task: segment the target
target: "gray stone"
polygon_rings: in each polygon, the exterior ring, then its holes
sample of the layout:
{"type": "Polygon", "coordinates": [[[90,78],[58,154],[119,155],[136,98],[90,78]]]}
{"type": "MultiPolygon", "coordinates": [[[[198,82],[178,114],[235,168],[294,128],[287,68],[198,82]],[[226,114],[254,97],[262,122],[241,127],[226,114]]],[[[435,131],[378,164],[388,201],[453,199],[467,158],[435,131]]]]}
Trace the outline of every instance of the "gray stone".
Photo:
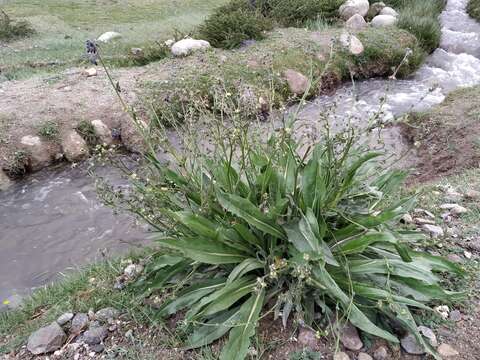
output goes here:
{"type": "Polygon", "coordinates": [[[67,160],[71,162],[75,162],[80,161],[86,158],[89,154],[89,150],[87,145],[84,139],[75,131],[71,130],[62,136],[62,148],[65,156],[67,160]]]}
{"type": "Polygon", "coordinates": [[[389,7],[385,7],[381,10],[380,15],[388,15],[396,17],[398,16],[398,12],[393,9],[394,8],[389,7]]]}
{"type": "Polygon", "coordinates": [[[388,359],[388,351],[385,346],[381,346],[375,350],[373,356],[374,359],[377,360],[384,360],[388,359]]]}
{"type": "Polygon", "coordinates": [[[287,82],[288,85],[291,92],[296,95],[303,95],[307,91],[309,86],[309,82],[308,78],[299,72],[291,69],[288,69],[283,72],[283,76],[287,82]]]}
{"type": "Polygon", "coordinates": [[[28,338],[27,348],[32,354],[37,355],[44,354],[52,352],[61,348],[63,344],[66,339],[66,335],[62,328],[55,322],[45,327],[41,328],[30,335],[29,340],[28,338]]]}
{"type": "Polygon", "coordinates": [[[73,317],[70,332],[73,334],[78,334],[85,329],[86,329],[89,323],[89,319],[87,314],[83,313],[78,313],[73,317]]]}
{"type": "Polygon", "coordinates": [[[480,239],[475,239],[475,240],[467,242],[466,246],[469,248],[478,252],[480,252],[480,239]]]}
{"type": "Polygon", "coordinates": [[[2,169],[0,169],[0,191],[3,191],[7,189],[11,186],[12,182],[2,169]]]}
{"type": "Polygon", "coordinates": [[[107,145],[111,145],[113,142],[112,132],[104,122],[98,119],[97,120],[93,120],[91,123],[95,131],[95,133],[99,138],[102,143],[103,144],[107,145]]]}
{"type": "Polygon", "coordinates": [[[344,352],[339,352],[335,354],[333,360],[350,360],[350,359],[349,355],[344,352]]]}
{"type": "Polygon", "coordinates": [[[95,314],[96,319],[102,322],[108,322],[112,320],[117,318],[119,314],[119,312],[116,308],[109,307],[98,310],[95,314]]]}
{"type": "Polygon", "coordinates": [[[459,352],[449,345],[447,344],[441,344],[438,348],[437,350],[440,355],[443,359],[453,359],[459,356],[459,352]]]}
{"type": "Polygon", "coordinates": [[[427,338],[430,343],[433,347],[437,347],[438,346],[438,342],[435,334],[430,328],[423,326],[418,326],[418,329],[420,333],[421,334],[426,338],[427,338]]]}
{"type": "Polygon", "coordinates": [[[459,215],[469,212],[467,211],[469,210],[464,207],[457,204],[444,204],[440,205],[440,208],[444,210],[449,210],[452,215],[459,215]]]}
{"type": "Polygon", "coordinates": [[[94,351],[96,353],[100,353],[104,351],[105,350],[105,346],[102,344],[98,344],[90,346],[90,350],[94,351]]]}
{"type": "Polygon", "coordinates": [[[124,274],[127,278],[132,279],[136,277],[141,274],[143,270],[143,266],[139,264],[129,264],[124,270],[124,274]]]}
{"type": "Polygon", "coordinates": [[[299,331],[298,338],[298,342],[302,345],[311,349],[315,349],[318,345],[318,340],[315,332],[309,329],[301,327],[299,331]]]}
{"type": "Polygon", "coordinates": [[[377,28],[381,27],[385,27],[394,26],[397,22],[397,18],[393,16],[389,15],[377,15],[372,19],[371,24],[372,26],[377,28]]]}
{"type": "Polygon", "coordinates": [[[401,339],[401,345],[402,347],[407,353],[415,355],[421,355],[425,353],[424,347],[420,345],[413,334],[408,334],[408,335],[401,339]]]}
{"type": "Polygon", "coordinates": [[[171,48],[172,54],[175,56],[186,56],[194,52],[203,51],[210,48],[210,42],[203,40],[199,40],[188,38],[187,39],[183,39],[173,44],[171,48]]]}
{"type": "Polygon", "coordinates": [[[454,322],[458,322],[462,320],[462,313],[458,310],[452,310],[449,315],[449,319],[454,322]]]}
{"type": "Polygon", "coordinates": [[[136,47],[132,48],[131,47],[131,51],[130,49],[132,55],[138,57],[144,56],[143,55],[143,49],[139,48],[134,48],[136,47]]]}
{"type": "Polygon", "coordinates": [[[358,354],[357,360],[373,360],[373,359],[369,354],[362,352],[358,354]]]}
{"type": "Polygon", "coordinates": [[[42,141],[39,136],[26,135],[21,138],[20,143],[21,148],[27,152],[30,160],[30,165],[33,171],[39,170],[49,165],[54,161],[55,157],[55,151],[52,151],[48,144],[42,141]]]}
{"type": "Polygon", "coordinates": [[[361,15],[357,14],[356,14],[346,21],[345,26],[348,29],[355,30],[359,30],[363,29],[367,27],[367,24],[365,20],[361,15]]]}
{"type": "Polygon", "coordinates": [[[18,308],[22,306],[23,301],[23,297],[17,294],[13,294],[0,302],[0,312],[5,311],[13,310],[18,308]]]}
{"type": "Polygon", "coordinates": [[[340,41],[341,45],[347,49],[351,54],[355,55],[359,55],[363,53],[364,49],[364,47],[360,40],[355,36],[351,34],[347,33],[343,33],[340,37],[340,41]]]}
{"type": "Polygon", "coordinates": [[[351,323],[347,323],[343,328],[340,335],[340,340],[345,348],[349,350],[356,351],[360,350],[363,346],[363,344],[359,336],[357,329],[351,323]]]}
{"type": "Polygon", "coordinates": [[[83,341],[87,344],[90,345],[94,345],[99,344],[106,338],[108,334],[108,330],[104,327],[90,327],[89,330],[85,331],[82,337],[83,341]]]}
{"type": "Polygon", "coordinates": [[[62,326],[66,324],[71,320],[73,319],[74,315],[75,314],[71,313],[68,312],[63,314],[55,321],[61,326],[62,326]]]}
{"type": "Polygon", "coordinates": [[[120,33],[112,31],[110,31],[104,33],[97,38],[97,41],[106,43],[111,41],[117,39],[121,38],[122,36],[120,33]]]}
{"type": "Polygon", "coordinates": [[[443,230],[440,226],[427,224],[423,224],[422,226],[422,230],[423,230],[429,234],[432,238],[436,238],[441,237],[444,235],[444,231],[443,230]]]}
{"type": "Polygon", "coordinates": [[[367,15],[368,11],[369,11],[370,5],[368,0],[347,0],[339,9],[339,13],[342,19],[347,20],[353,16],[353,15],[358,14],[363,17],[367,15]]]}
{"type": "Polygon", "coordinates": [[[476,200],[480,199],[480,192],[475,190],[468,190],[464,195],[465,198],[469,200],[476,200]]]}
{"type": "Polygon", "coordinates": [[[448,260],[455,263],[462,263],[463,261],[461,257],[457,254],[449,254],[447,257],[448,260]]]}

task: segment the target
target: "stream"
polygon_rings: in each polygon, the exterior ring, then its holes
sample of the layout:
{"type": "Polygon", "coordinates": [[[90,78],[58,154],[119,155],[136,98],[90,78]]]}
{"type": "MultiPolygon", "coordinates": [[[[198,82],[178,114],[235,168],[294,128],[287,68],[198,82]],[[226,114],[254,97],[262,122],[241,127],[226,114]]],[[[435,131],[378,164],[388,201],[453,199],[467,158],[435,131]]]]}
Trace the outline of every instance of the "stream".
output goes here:
{"type": "MultiPolygon", "coordinates": [[[[15,184],[8,190],[0,193],[0,308],[4,299],[14,299],[62,277],[63,273],[107,256],[124,253],[133,247],[147,244],[147,229],[136,224],[134,219],[125,215],[114,215],[112,210],[101,204],[96,195],[94,181],[88,174],[87,163],[76,167],[63,167],[41,171],[15,184]]],[[[465,10],[468,0],[449,0],[441,16],[442,39],[440,48],[428,57],[424,65],[411,77],[401,80],[374,79],[346,85],[339,89],[334,96],[321,96],[303,107],[299,120],[310,123],[317,121],[329,106],[334,109],[330,121],[336,123],[360,124],[381,109],[383,120],[387,121],[412,110],[425,110],[442,102],[449,92],[459,87],[480,84],[480,24],[469,17],[465,10]]],[[[389,151],[399,154],[405,149],[400,131],[394,127],[386,132],[389,151]]],[[[107,175],[110,180],[118,184],[123,180],[109,167],[99,169],[100,175],[107,175]]]]}

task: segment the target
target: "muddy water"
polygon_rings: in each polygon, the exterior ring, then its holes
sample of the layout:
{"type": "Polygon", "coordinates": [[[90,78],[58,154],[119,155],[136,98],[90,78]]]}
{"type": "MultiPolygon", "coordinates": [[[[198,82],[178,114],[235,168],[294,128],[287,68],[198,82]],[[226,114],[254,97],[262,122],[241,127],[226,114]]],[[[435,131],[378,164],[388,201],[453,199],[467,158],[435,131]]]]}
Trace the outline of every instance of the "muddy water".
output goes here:
{"type": "MultiPolygon", "coordinates": [[[[147,238],[146,229],[136,226],[131,218],[113,215],[111,210],[102,206],[96,197],[93,180],[89,178],[85,166],[73,169],[66,168],[38,173],[15,185],[6,192],[0,193],[0,301],[15,294],[24,294],[59,277],[60,273],[100,258],[104,248],[109,254],[120,252],[139,244],[144,244],[147,238]]],[[[361,127],[367,123],[367,119],[381,109],[381,119],[386,121],[411,110],[425,110],[443,101],[447,93],[459,87],[480,84],[480,24],[469,18],[465,11],[468,0],[450,0],[441,16],[443,31],[441,47],[434,52],[418,72],[409,79],[401,80],[370,80],[343,87],[332,97],[320,97],[306,106],[300,115],[304,122],[312,123],[324,115],[326,107],[331,107],[330,122],[339,125],[346,123],[361,127]]],[[[399,153],[405,149],[398,129],[393,128],[382,135],[393,153],[399,153]]],[[[102,169],[115,179],[111,169],[102,169]]]]}

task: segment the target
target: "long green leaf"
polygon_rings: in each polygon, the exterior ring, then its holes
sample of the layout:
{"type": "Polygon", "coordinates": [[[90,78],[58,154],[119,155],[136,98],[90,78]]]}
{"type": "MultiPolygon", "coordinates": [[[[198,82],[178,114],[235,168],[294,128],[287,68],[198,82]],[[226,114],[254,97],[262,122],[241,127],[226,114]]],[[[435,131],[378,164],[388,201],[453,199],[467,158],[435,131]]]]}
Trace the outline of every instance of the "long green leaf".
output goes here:
{"type": "Polygon", "coordinates": [[[254,258],[248,258],[234,268],[228,277],[227,283],[231,283],[233,281],[254,270],[264,268],[265,266],[264,262],[254,258]]]}
{"type": "Polygon", "coordinates": [[[271,235],[277,238],[285,239],[286,237],[281,227],[271,219],[265,215],[252,203],[248,200],[235,195],[218,192],[217,197],[220,203],[223,208],[246,221],[251,226],[263,232],[271,235]]]}
{"type": "Polygon", "coordinates": [[[265,291],[263,288],[262,290],[252,295],[240,308],[240,314],[237,325],[231,330],[228,341],[223,348],[220,356],[220,360],[242,360],[246,358],[250,343],[250,339],[255,333],[255,328],[256,328],[260,312],[263,306],[265,295],[265,291]]]}

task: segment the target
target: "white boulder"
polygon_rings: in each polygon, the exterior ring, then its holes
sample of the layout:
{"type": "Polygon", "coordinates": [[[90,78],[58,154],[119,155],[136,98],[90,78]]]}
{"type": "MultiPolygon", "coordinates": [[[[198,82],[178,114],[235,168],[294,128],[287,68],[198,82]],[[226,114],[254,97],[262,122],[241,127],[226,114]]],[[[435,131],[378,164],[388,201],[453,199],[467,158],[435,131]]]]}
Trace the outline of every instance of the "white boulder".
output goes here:
{"type": "Polygon", "coordinates": [[[358,38],[351,34],[347,33],[343,33],[340,37],[340,42],[343,47],[347,49],[351,54],[355,55],[359,55],[363,53],[364,49],[364,47],[362,43],[358,38]]]}
{"type": "Polygon", "coordinates": [[[390,7],[385,7],[380,11],[380,15],[390,15],[396,17],[399,15],[397,11],[390,7]]]}
{"type": "Polygon", "coordinates": [[[345,4],[341,5],[339,9],[339,13],[342,19],[347,20],[353,16],[353,15],[358,14],[363,17],[365,17],[369,11],[370,5],[368,0],[347,0],[345,4]]]}
{"type": "Polygon", "coordinates": [[[345,26],[347,29],[352,30],[359,30],[363,29],[367,27],[367,24],[365,20],[361,15],[357,14],[356,14],[346,21],[345,26]]]}
{"type": "Polygon", "coordinates": [[[106,43],[108,42],[122,37],[122,35],[120,33],[112,31],[108,31],[110,32],[106,32],[99,36],[97,39],[98,42],[102,42],[106,43]]]}
{"type": "Polygon", "coordinates": [[[108,146],[112,144],[114,139],[113,139],[111,131],[106,124],[102,121],[98,119],[91,122],[96,134],[99,138],[102,143],[108,146]]]}
{"type": "Polygon", "coordinates": [[[9,178],[1,168],[0,171],[0,191],[5,190],[11,185],[11,181],[9,178]]]}
{"type": "Polygon", "coordinates": [[[210,42],[203,40],[199,40],[189,38],[183,39],[173,44],[171,48],[172,54],[175,56],[186,56],[194,52],[198,51],[202,51],[210,48],[210,42]]]}
{"type": "Polygon", "coordinates": [[[73,162],[79,161],[85,159],[89,154],[89,150],[87,145],[84,139],[75,131],[71,130],[65,134],[62,138],[62,148],[65,156],[68,161],[73,162]]]}
{"type": "Polygon", "coordinates": [[[389,15],[378,15],[372,19],[371,24],[372,26],[377,28],[382,27],[394,26],[397,22],[397,18],[395,16],[389,15]]]}
{"type": "Polygon", "coordinates": [[[27,135],[21,138],[20,143],[21,148],[27,152],[29,156],[30,164],[32,171],[36,171],[41,169],[51,164],[55,160],[55,156],[56,152],[54,148],[47,143],[41,140],[39,136],[27,135]]]}

